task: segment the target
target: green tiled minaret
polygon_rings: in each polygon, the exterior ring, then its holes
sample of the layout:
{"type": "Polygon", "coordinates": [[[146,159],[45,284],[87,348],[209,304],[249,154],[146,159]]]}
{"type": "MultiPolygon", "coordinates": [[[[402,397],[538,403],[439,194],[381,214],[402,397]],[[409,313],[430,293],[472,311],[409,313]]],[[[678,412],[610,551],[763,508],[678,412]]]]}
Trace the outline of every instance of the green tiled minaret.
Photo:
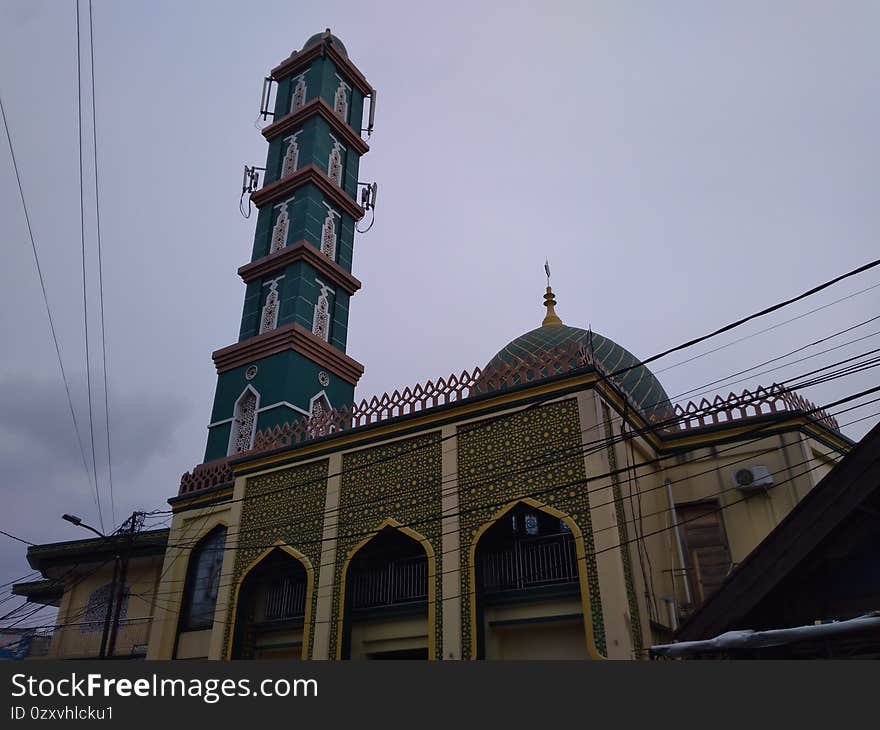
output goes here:
{"type": "Polygon", "coordinates": [[[328,31],[310,37],[306,44],[270,72],[277,85],[273,122],[261,131],[269,143],[263,187],[250,195],[258,211],[251,260],[237,271],[247,285],[238,342],[213,353],[218,377],[204,461],[208,462],[249,449],[256,431],[333,407],[350,404],[363,367],[346,354],[349,301],[361,284],[351,273],[355,225],[365,212],[356,201],[359,161],[369,147],[360,135],[366,98],[375,92],[349,58],[343,43],[328,31]]]}

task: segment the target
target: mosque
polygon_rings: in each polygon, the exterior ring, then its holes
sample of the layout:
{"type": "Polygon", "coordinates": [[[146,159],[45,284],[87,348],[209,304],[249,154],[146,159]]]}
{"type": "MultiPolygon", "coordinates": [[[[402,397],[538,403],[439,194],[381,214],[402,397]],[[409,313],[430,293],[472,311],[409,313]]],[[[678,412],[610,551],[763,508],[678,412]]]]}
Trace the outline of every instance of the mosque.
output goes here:
{"type": "Polygon", "coordinates": [[[649,646],[666,640],[852,446],[833,418],[789,390],[775,386],[695,404],[673,405],[658,378],[632,353],[606,336],[562,322],[550,281],[525,333],[502,347],[480,367],[358,402],[354,390],[365,367],[346,353],[349,307],[361,283],[351,272],[355,227],[375,200],[358,186],[358,169],[377,94],[330,30],[315,35],[269,73],[276,94],[273,121],[261,131],[269,144],[263,184],[250,195],[258,211],[252,257],[237,272],[247,286],[238,341],[213,353],[217,382],[203,461],[180,479],[169,529],[31,547],[27,559],[45,578],[14,586],[17,594],[60,607],[50,655],[226,659],[645,659],[649,646]],[[110,556],[123,552],[124,570],[110,556]]]}

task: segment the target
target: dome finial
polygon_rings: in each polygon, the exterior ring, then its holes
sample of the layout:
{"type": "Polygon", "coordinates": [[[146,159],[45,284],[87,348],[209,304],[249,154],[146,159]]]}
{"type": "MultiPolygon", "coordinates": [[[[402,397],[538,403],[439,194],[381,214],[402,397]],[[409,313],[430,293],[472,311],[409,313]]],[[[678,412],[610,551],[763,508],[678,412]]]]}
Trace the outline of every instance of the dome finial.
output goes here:
{"type": "Polygon", "coordinates": [[[549,263],[546,259],[544,267],[547,278],[547,283],[546,292],[544,296],[544,305],[547,309],[547,313],[542,322],[542,326],[561,326],[564,324],[555,312],[556,299],[550,285],[550,270],[549,263]]]}

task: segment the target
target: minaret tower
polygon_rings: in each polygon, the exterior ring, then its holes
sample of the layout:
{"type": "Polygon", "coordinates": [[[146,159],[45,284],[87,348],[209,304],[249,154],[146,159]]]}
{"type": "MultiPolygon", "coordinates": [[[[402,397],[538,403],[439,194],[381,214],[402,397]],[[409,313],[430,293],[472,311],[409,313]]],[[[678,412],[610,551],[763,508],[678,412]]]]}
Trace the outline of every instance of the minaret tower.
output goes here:
{"type": "Polygon", "coordinates": [[[207,462],[250,449],[257,430],[352,402],[363,366],[345,354],[350,297],[361,287],[351,272],[355,225],[365,212],[356,201],[360,157],[369,150],[360,134],[366,96],[374,98],[374,90],[349,59],[345,47],[329,30],[311,37],[304,46],[270,72],[277,85],[274,121],[261,131],[269,143],[264,186],[250,195],[258,215],[251,261],[237,270],[247,286],[238,342],[212,353],[218,377],[205,456],[207,462]]]}

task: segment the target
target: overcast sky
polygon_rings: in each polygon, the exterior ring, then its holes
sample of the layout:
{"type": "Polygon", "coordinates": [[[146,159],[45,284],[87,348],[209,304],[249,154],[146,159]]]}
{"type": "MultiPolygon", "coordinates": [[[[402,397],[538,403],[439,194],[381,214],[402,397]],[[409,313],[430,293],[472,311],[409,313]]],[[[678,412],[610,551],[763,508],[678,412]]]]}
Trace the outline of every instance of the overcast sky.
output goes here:
{"type": "MultiPolygon", "coordinates": [[[[463,2],[214,2],[94,0],[97,129],[116,524],[134,508],[161,509],[177,489],[180,475],[202,459],[216,377],[210,352],[237,340],[244,290],[235,269],[249,260],[255,223],[237,212],[242,165],[264,164],[267,145],[255,126],[262,78],[310,36],[329,25],[379,94],[375,129],[359,178],[380,183],[375,226],[355,241],[354,272],[364,287],[352,300],[348,352],[367,368],[356,393],[360,398],[484,364],[508,341],[541,323],[544,257],[550,258],[559,314],[565,323],[595,329],[643,358],[802,291],[877,256],[880,99],[877,2],[463,2]]],[[[83,327],[78,173],[75,4],[73,0],[0,0],[0,85],[83,440],[90,458],[83,327]]],[[[73,430],[6,143],[0,136],[0,335],[0,457],[3,465],[1,529],[38,543],[88,536],[59,518],[72,511],[95,525],[99,520],[73,430]]],[[[670,365],[879,283],[876,270],[698,348],[652,365],[671,397],[880,315],[879,287],[680,367],[670,365]]],[[[873,337],[728,388],[766,384],[872,349],[880,337],[873,337]]],[[[101,380],[93,380],[96,450],[107,529],[110,525],[101,380]]],[[[815,403],[825,403],[877,384],[874,370],[804,391],[815,403]]],[[[90,314],[97,314],[94,196],[88,164],[85,200],[90,314]]],[[[0,536],[0,583],[28,573],[24,545],[0,536]]],[[[856,439],[877,422],[877,403],[842,415],[841,422],[870,416],[843,430],[856,439]]],[[[802,356],[880,331],[880,319],[797,355],[802,356]]],[[[100,339],[91,341],[93,374],[100,375],[100,339]]],[[[87,0],[83,0],[83,51],[87,60],[87,0]]],[[[88,117],[92,105],[86,81],[82,105],[88,117]]],[[[89,131],[83,155],[92,159],[89,131]]]]}

